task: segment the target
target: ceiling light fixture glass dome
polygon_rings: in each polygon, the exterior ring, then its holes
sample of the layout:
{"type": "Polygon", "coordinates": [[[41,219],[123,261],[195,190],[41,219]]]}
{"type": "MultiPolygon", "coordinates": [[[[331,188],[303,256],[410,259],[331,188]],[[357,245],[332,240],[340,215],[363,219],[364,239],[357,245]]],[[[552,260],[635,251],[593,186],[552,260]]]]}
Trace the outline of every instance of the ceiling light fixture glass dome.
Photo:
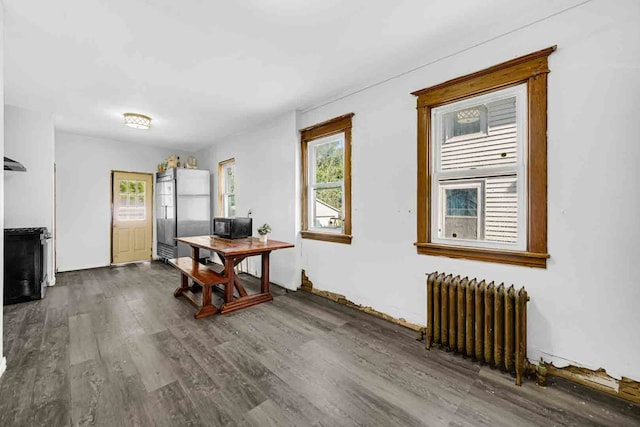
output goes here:
{"type": "Polygon", "coordinates": [[[145,115],[140,114],[136,113],[124,113],[124,124],[130,127],[137,129],[150,129],[151,118],[145,115]]]}

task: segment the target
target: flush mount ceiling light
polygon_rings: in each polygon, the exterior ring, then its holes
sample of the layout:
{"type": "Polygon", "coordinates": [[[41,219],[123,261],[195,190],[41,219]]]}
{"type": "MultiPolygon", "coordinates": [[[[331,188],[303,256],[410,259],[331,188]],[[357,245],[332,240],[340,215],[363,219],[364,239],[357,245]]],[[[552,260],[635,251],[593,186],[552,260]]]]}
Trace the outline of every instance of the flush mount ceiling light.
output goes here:
{"type": "Polygon", "coordinates": [[[151,118],[145,115],[134,113],[124,113],[124,123],[128,126],[137,129],[150,129],[151,118]]]}

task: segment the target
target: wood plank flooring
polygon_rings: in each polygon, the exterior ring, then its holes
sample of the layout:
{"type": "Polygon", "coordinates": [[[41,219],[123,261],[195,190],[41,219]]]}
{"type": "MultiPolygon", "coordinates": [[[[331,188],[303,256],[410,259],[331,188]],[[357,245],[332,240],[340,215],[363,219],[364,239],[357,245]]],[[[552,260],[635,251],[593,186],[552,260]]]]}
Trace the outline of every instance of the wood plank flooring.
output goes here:
{"type": "MultiPolygon", "coordinates": [[[[640,407],[560,380],[551,380],[549,388],[540,388],[532,380],[517,388],[509,376],[441,351],[427,351],[409,330],[309,294],[274,289],[274,301],[227,315],[198,320],[193,319],[194,307],[171,294],[179,283],[178,273],[168,265],[153,263],[61,273],[44,300],[4,307],[4,346],[8,367],[0,382],[0,426],[435,426],[640,425],[640,407]]],[[[259,281],[246,275],[242,277],[258,290],[259,281]]]]}

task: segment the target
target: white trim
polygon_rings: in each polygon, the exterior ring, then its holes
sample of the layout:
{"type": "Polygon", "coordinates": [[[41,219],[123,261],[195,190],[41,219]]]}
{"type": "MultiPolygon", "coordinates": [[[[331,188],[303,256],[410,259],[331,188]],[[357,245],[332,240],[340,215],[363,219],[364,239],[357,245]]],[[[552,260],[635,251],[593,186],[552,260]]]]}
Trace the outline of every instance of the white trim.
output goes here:
{"type": "Polygon", "coordinates": [[[3,356],[4,357],[0,358],[0,377],[2,376],[6,369],[6,358],[3,356]]]}

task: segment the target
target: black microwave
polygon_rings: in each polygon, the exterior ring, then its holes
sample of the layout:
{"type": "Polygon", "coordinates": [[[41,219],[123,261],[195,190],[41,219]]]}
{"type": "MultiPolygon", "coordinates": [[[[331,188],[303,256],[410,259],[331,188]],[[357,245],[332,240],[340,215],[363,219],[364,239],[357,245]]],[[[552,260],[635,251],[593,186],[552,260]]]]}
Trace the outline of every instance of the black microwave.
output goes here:
{"type": "Polygon", "coordinates": [[[216,236],[229,239],[245,238],[252,235],[252,218],[238,217],[229,218],[215,217],[213,220],[213,232],[216,236]]]}

